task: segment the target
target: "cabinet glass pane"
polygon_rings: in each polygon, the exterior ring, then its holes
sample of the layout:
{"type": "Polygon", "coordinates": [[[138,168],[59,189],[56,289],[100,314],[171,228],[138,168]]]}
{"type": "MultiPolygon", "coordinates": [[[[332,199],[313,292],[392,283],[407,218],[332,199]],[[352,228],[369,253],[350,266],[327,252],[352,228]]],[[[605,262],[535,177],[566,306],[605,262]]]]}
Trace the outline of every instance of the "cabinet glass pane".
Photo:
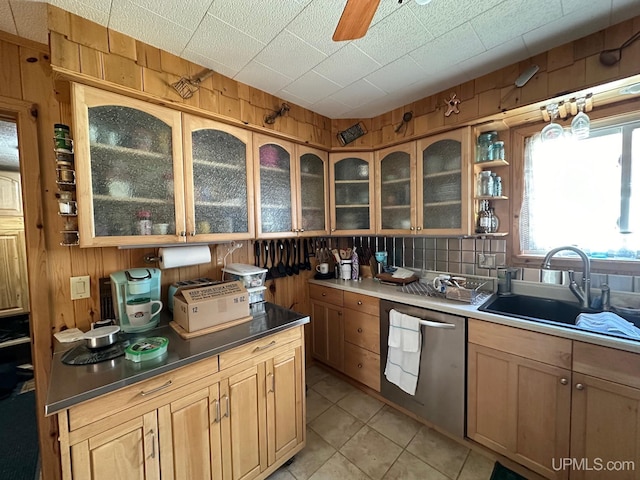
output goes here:
{"type": "Polygon", "coordinates": [[[290,170],[291,166],[291,159],[289,154],[284,148],[274,144],[265,144],[259,148],[260,164],[261,229],[263,233],[292,232],[291,182],[290,170]]]}
{"type": "Polygon", "coordinates": [[[229,133],[212,129],[205,129],[192,132],[193,156],[193,172],[196,230],[198,234],[232,232],[243,233],[248,231],[247,183],[246,158],[246,144],[229,133]]]}
{"type": "Polygon", "coordinates": [[[302,228],[305,230],[323,230],[326,228],[325,223],[325,191],[324,162],[316,155],[308,153],[300,156],[300,178],[301,192],[302,228]]]}
{"type": "Polygon", "coordinates": [[[369,207],[370,203],[369,192],[369,164],[364,160],[357,158],[346,158],[335,163],[334,168],[334,193],[336,212],[336,230],[370,229],[370,222],[369,207]]]}
{"type": "Polygon", "coordinates": [[[423,170],[424,174],[423,183],[424,200],[423,211],[424,215],[423,223],[424,229],[456,229],[462,227],[462,200],[461,196],[462,174],[461,166],[462,156],[462,147],[460,141],[450,140],[441,140],[427,147],[423,152],[423,170]]]}
{"type": "Polygon", "coordinates": [[[410,215],[411,211],[410,170],[410,155],[405,152],[392,152],[383,158],[380,163],[381,193],[381,204],[382,208],[381,217],[381,224],[383,229],[408,229],[411,225],[410,215]]]}
{"type": "Polygon", "coordinates": [[[131,108],[119,106],[101,106],[89,108],[88,116],[89,121],[91,170],[95,232],[95,236],[122,236],[148,234],[161,231],[152,228],[150,224],[168,224],[167,234],[175,234],[175,217],[172,147],[172,127],[150,114],[131,108]],[[140,222],[149,215],[150,222],[140,222]]]}

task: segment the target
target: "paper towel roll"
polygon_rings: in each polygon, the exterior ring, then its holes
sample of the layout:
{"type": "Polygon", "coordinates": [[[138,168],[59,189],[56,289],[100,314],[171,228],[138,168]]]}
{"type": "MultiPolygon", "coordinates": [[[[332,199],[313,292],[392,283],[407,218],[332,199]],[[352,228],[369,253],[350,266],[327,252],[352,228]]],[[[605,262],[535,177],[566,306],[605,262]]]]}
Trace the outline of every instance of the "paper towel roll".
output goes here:
{"type": "Polygon", "coordinates": [[[160,260],[159,265],[161,269],[166,269],[201,264],[211,262],[211,253],[208,245],[201,245],[199,246],[171,247],[159,248],[159,254],[160,260]]]}

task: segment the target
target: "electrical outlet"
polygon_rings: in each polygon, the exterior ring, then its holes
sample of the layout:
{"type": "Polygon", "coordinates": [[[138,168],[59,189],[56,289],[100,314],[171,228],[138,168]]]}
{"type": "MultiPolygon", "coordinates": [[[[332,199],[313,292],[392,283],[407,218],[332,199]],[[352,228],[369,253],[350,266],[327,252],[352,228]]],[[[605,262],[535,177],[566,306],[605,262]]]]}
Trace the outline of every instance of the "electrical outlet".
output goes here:
{"type": "Polygon", "coordinates": [[[70,283],[71,299],[73,300],[86,298],[90,298],[90,276],[86,276],[70,277],[70,283]]]}
{"type": "Polygon", "coordinates": [[[479,253],[478,256],[477,263],[479,268],[486,268],[484,269],[496,268],[496,254],[485,254],[479,253]]]}

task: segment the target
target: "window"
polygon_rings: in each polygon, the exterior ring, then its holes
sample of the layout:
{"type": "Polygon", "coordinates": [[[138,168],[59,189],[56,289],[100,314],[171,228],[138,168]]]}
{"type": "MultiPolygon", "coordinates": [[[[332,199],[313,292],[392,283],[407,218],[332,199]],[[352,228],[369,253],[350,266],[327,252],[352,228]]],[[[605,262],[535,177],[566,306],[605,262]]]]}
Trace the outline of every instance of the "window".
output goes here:
{"type": "Polygon", "coordinates": [[[619,123],[610,121],[592,122],[590,137],[580,141],[567,136],[553,141],[541,142],[539,134],[526,138],[524,157],[524,191],[520,219],[520,247],[523,254],[543,254],[555,247],[563,245],[575,245],[589,253],[592,258],[629,259],[640,259],[640,114],[630,121],[619,123]]]}

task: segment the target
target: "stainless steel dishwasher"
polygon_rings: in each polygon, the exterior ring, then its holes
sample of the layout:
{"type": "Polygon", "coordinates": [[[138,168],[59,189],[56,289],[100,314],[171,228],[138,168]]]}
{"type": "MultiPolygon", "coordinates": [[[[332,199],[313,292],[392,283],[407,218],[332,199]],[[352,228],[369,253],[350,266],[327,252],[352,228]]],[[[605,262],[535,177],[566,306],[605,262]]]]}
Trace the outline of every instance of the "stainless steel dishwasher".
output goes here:
{"type": "Polygon", "coordinates": [[[380,308],[381,394],[385,398],[452,434],[463,437],[465,432],[466,332],[466,318],[388,301],[382,299],[380,308]],[[408,394],[386,379],[384,372],[387,360],[389,325],[389,313],[391,309],[421,319],[422,341],[418,381],[415,396],[408,394]]]}

